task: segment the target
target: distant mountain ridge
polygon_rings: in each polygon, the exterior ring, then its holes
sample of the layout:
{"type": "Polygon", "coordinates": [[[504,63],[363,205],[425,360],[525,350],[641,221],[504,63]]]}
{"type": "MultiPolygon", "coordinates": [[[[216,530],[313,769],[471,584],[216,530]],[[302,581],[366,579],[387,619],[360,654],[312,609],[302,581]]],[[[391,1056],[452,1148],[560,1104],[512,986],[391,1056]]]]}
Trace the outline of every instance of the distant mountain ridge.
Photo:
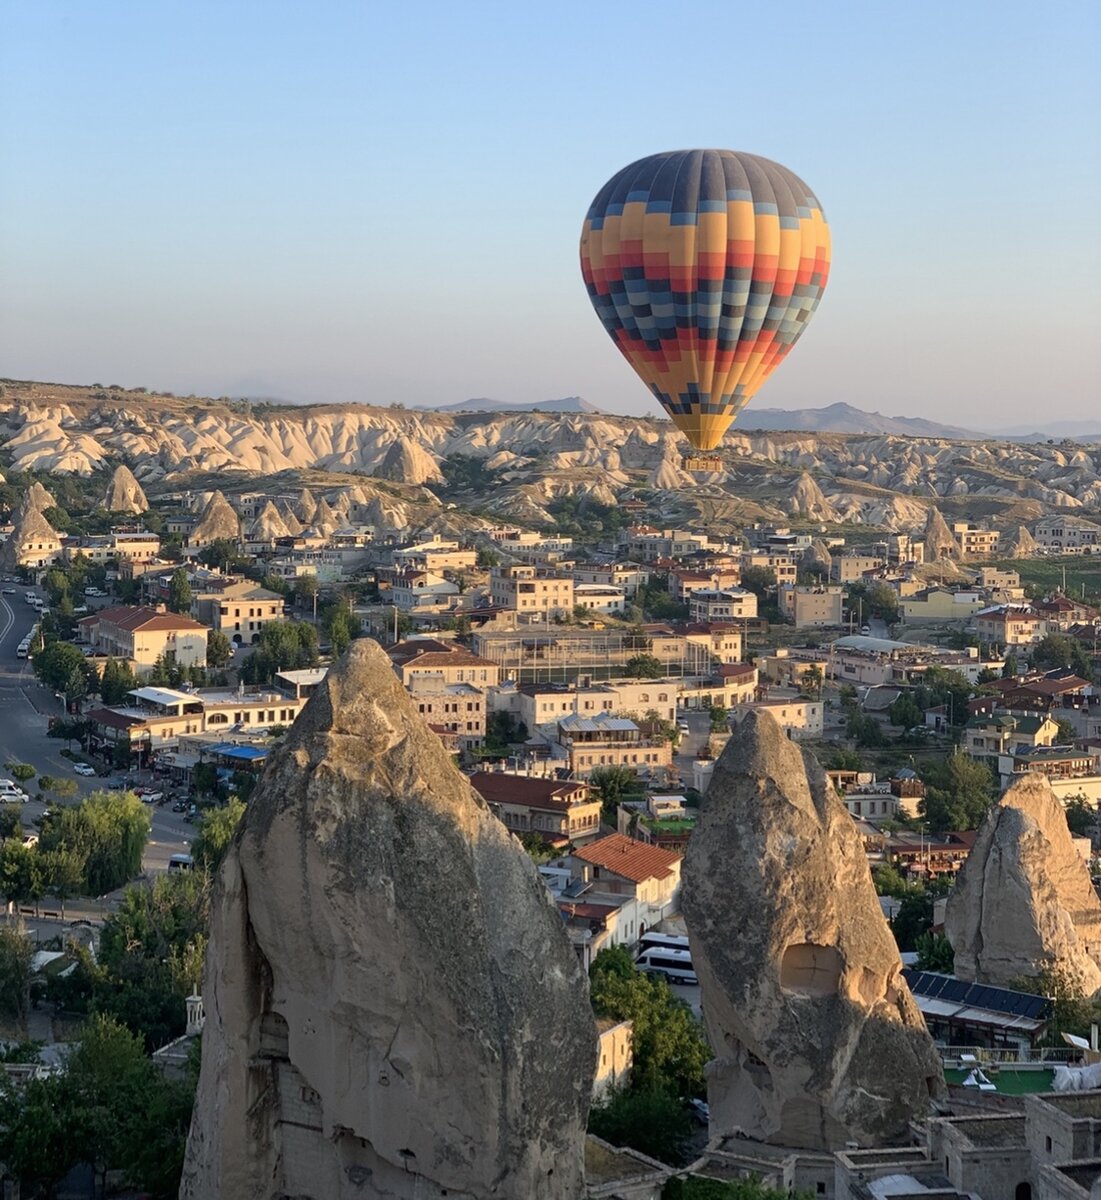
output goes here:
{"type": "Polygon", "coordinates": [[[605,411],[581,397],[574,396],[532,403],[516,403],[487,398],[479,398],[446,405],[429,405],[417,406],[423,410],[445,413],[468,412],[502,413],[507,412],[557,412],[598,414],[605,411]]]}
{"type": "Polygon", "coordinates": [[[990,435],[921,418],[883,415],[877,412],[870,413],[841,402],[821,408],[790,410],[748,407],[739,417],[736,428],[748,430],[777,431],[804,431],[864,434],[886,434],[932,438],[982,440],[990,435]]]}

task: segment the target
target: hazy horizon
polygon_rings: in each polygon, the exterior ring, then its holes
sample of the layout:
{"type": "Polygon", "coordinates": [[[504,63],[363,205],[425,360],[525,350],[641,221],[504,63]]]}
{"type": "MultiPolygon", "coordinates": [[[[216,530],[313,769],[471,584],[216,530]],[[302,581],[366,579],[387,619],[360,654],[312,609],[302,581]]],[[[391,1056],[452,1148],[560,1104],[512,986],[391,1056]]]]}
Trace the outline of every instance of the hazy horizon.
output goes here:
{"type": "Polygon", "coordinates": [[[524,405],[577,394],[608,412],[643,414],[654,405],[591,311],[576,261],[581,221],[596,190],[624,164],[657,150],[708,144],[768,155],[800,174],[822,200],[834,234],[832,279],[810,330],[738,423],[751,425],[753,408],[822,408],[834,403],[979,429],[1092,419],[1101,381],[1095,281],[1101,261],[1096,224],[1082,216],[1101,184],[1101,147],[1086,125],[1101,96],[1091,54],[1101,32],[1101,11],[1076,0],[1037,11],[1021,2],[898,10],[859,1],[836,13],[808,3],[736,11],[714,0],[682,12],[643,2],[624,15],[571,2],[547,12],[485,4],[397,11],[330,0],[317,6],[102,3],[88,9],[49,1],[0,10],[0,33],[10,53],[0,88],[0,147],[18,168],[6,197],[0,252],[9,285],[0,296],[0,375],[66,382],[112,382],[180,393],[273,395],[293,401],[443,405],[486,396],[524,405]]]}

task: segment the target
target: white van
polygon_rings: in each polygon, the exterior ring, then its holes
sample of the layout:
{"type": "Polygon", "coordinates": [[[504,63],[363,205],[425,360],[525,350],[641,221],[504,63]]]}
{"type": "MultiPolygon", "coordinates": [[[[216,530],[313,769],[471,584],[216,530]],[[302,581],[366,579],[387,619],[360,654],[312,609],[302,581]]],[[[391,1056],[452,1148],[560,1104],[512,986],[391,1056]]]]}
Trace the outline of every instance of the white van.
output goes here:
{"type": "Polygon", "coordinates": [[[698,978],[694,970],[690,952],[685,950],[658,948],[645,951],[636,961],[636,968],[646,973],[664,976],[666,980],[672,983],[694,986],[698,984],[698,978]]]}

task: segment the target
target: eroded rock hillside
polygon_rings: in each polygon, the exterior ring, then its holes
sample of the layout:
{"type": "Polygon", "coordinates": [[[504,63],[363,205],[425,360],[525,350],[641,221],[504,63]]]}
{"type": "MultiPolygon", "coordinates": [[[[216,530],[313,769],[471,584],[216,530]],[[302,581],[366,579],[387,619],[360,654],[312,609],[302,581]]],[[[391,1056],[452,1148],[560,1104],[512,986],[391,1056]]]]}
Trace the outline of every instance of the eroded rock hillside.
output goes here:
{"type": "Polygon", "coordinates": [[[754,432],[751,415],[723,441],[722,470],[692,477],[682,469],[683,442],[668,422],[588,413],[443,413],[359,405],[269,406],[7,381],[0,399],[0,446],[12,468],[89,475],[125,463],[144,489],[173,487],[213,473],[262,478],[288,472],[350,473],[419,489],[449,483],[462,506],[462,478],[479,505],[511,520],[550,521],[547,504],[577,495],[607,504],[642,497],[653,517],[730,523],[791,517],[901,529],[923,526],[931,502],[950,513],[1016,527],[1054,509],[1101,511],[1101,447],[913,438],[879,435],[754,432]]]}

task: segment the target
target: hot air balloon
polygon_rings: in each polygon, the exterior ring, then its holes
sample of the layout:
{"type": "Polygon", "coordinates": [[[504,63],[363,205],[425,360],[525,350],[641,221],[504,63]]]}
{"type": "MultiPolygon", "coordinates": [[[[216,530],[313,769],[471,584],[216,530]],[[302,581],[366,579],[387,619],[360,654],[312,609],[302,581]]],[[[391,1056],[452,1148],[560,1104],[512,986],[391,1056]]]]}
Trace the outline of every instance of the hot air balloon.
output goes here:
{"type": "Polygon", "coordinates": [[[773,161],[746,153],[709,148],[659,153],[622,168],[596,195],[585,218],[580,247],[582,273],[594,308],[614,342],[695,449],[707,452],[718,445],[727,429],[802,334],[826,287],[830,260],[830,233],[819,201],[795,174],[773,161]]]}

